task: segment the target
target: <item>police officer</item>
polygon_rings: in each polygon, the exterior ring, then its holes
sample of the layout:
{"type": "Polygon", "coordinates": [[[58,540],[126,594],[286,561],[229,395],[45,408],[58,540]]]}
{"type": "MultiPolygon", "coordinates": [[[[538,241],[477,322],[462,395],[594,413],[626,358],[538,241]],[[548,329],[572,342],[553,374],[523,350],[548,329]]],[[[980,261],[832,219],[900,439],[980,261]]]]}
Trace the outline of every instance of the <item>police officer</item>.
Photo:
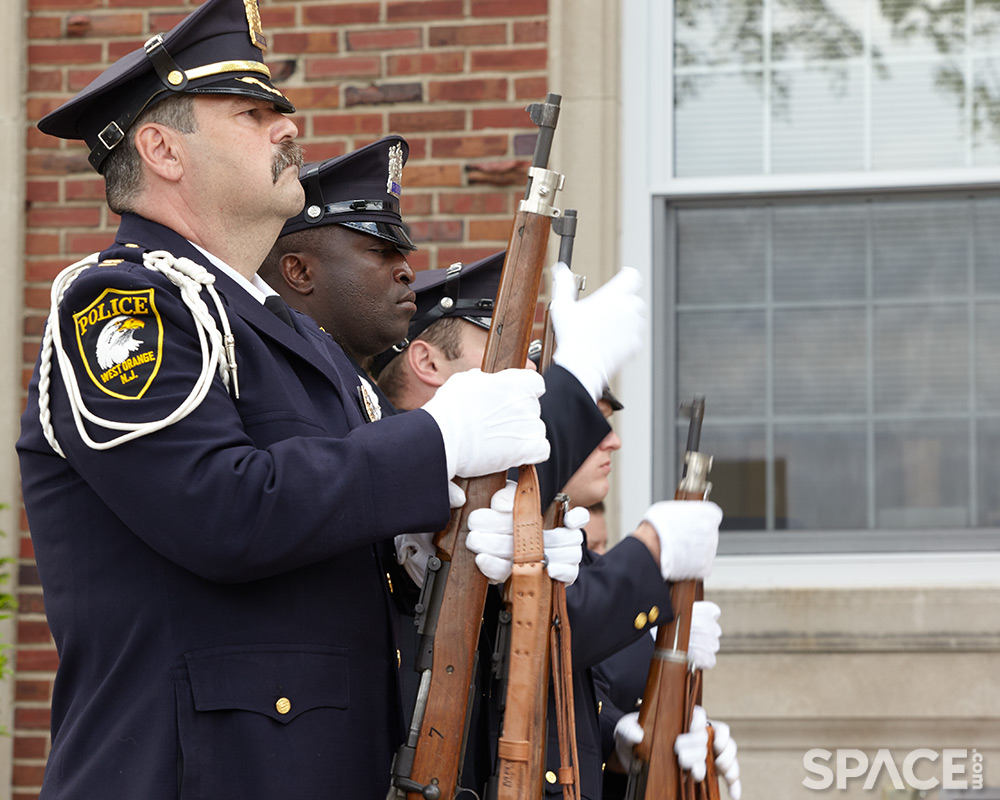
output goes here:
{"type": "MultiPolygon", "coordinates": [[[[603,557],[586,551],[575,581],[566,591],[572,636],[576,727],[582,797],[592,800],[602,797],[602,767],[606,753],[602,748],[599,707],[592,668],[607,657],[649,636],[649,629],[672,619],[668,581],[705,576],[712,563],[722,513],[714,503],[666,503],[653,504],[636,530],[603,557]]],[[[403,409],[417,407],[442,388],[450,376],[472,368],[481,361],[492,309],[488,300],[496,295],[503,253],[457,271],[445,269],[418,273],[411,287],[417,295],[417,308],[406,340],[373,360],[372,368],[389,399],[403,409]]],[[[554,275],[552,312],[556,322],[558,348],[569,345],[563,359],[573,367],[594,340],[608,335],[594,326],[585,303],[599,300],[600,292],[619,292],[620,286],[603,287],[582,302],[573,302],[567,268],[558,265],[554,275]]],[[[511,493],[494,499],[494,510],[476,511],[469,521],[493,531],[510,524],[511,493]]],[[[561,794],[557,779],[559,751],[555,725],[549,724],[546,794],[561,794]]],[[[495,707],[500,697],[489,698],[491,740],[478,748],[492,752],[499,727],[499,715],[495,707]]],[[[568,485],[582,503],[588,500],[580,485],[590,482],[577,471],[568,485]]],[[[599,403],[609,412],[614,398],[604,399],[603,383],[599,403]]],[[[619,325],[613,304],[606,321],[619,325]]],[[[490,578],[501,582],[507,575],[497,570],[490,578]]],[[[555,719],[554,700],[550,697],[549,719],[555,719]]],[[[419,546],[412,545],[410,557],[419,559],[419,546]]],[[[615,435],[609,429],[604,441],[615,435]]],[[[586,491],[596,496],[593,486],[586,491]]]]}
{"type": "Polygon", "coordinates": [[[24,501],[60,663],[52,699],[52,748],[40,797],[165,800],[173,798],[384,798],[391,756],[403,732],[388,592],[375,544],[402,532],[440,529],[449,519],[449,480],[543,460],[549,452],[537,405],[543,382],[525,369],[475,377],[423,409],[368,426],[354,398],[359,382],[345,354],[308,317],[275,305],[255,271],[286,220],[303,206],[292,105],[270,81],[256,0],[208,0],[173,29],[124,57],[38,126],[49,135],[86,142],[91,164],[105,176],[109,207],[122,218],[113,245],[60,274],[18,441],[24,501]],[[483,441],[476,432],[495,423],[504,430],[499,438],[483,441]]]}

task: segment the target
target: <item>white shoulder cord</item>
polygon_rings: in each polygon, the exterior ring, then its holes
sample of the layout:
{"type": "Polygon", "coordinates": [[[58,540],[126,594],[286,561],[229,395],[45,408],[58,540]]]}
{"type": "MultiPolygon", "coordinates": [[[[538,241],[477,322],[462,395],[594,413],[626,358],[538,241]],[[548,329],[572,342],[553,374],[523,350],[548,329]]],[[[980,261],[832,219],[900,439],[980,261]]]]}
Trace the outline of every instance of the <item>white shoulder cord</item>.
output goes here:
{"type": "Polygon", "coordinates": [[[214,285],[215,277],[203,267],[186,258],[178,259],[165,250],[144,253],[144,266],[165,276],[181,290],[181,297],[193,314],[202,352],[202,370],[189,395],[169,416],[157,421],[131,423],[108,420],[97,416],[85,406],[70,360],[62,345],[59,317],[59,306],[71,283],[86,269],[98,263],[96,253],[64,269],[53,282],[51,292],[51,307],[42,345],[39,373],[39,417],[46,439],[55,452],[66,458],[55,437],[49,406],[52,352],[56,353],[67,391],[77,429],[83,441],[92,449],[105,450],[162,429],[187,416],[203,401],[208,392],[217,366],[224,383],[238,400],[239,394],[236,372],[235,345],[228,318],[214,285]],[[86,432],[82,417],[102,427],[130,432],[106,442],[96,442],[86,432]],[[203,286],[207,288],[219,314],[225,334],[221,334],[200,293],[203,286]]]}

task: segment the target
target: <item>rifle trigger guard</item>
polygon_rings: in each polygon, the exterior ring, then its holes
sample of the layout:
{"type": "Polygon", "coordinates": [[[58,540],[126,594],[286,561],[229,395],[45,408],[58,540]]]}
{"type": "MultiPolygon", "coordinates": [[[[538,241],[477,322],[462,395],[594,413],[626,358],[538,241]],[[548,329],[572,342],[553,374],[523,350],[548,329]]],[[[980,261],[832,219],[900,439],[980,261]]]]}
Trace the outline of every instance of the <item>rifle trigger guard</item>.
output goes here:
{"type": "Polygon", "coordinates": [[[565,180],[565,175],[552,170],[532,166],[527,170],[532,182],[526,198],[520,202],[519,211],[555,218],[561,216],[561,211],[553,206],[554,197],[556,192],[562,190],[565,180]]]}

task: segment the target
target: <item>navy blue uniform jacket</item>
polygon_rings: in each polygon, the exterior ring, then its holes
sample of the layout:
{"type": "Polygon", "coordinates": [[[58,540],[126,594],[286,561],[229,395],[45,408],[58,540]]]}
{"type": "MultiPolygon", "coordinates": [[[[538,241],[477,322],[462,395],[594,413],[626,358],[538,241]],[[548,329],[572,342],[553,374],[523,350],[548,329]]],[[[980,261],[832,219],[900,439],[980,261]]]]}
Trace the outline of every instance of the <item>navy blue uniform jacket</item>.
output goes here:
{"type": "MultiPolygon", "coordinates": [[[[52,701],[52,747],[41,796],[46,800],[168,800],[383,799],[387,788],[391,754],[401,735],[396,646],[390,635],[392,608],[375,545],[393,534],[441,529],[449,518],[444,448],[432,417],[419,410],[366,426],[356,399],[357,377],[345,356],[310,319],[295,313],[293,331],[171,230],[133,215],[124,216],[113,248],[101,255],[123,262],[89,269],[70,286],[60,309],[61,330],[87,405],[104,418],[133,421],[165,418],[190,391],[202,364],[194,320],[170,282],[141,265],[142,251],[163,249],[205,265],[214,274],[235,335],[241,397],[235,401],[216,375],[206,398],[191,415],[163,430],[106,451],[88,449],[75,429],[58,365],[53,367],[51,418],[67,459],[52,452],[39,427],[37,368],[18,442],[23,491],[51,629],[61,658],[52,701]],[[94,355],[76,341],[73,316],[98,301],[151,295],[156,309],[135,323],[145,360],[135,369],[140,379],[158,367],[141,397],[127,400],[107,394],[82,364],[94,355]]],[[[110,439],[110,432],[88,426],[94,438],[110,439]]]]}

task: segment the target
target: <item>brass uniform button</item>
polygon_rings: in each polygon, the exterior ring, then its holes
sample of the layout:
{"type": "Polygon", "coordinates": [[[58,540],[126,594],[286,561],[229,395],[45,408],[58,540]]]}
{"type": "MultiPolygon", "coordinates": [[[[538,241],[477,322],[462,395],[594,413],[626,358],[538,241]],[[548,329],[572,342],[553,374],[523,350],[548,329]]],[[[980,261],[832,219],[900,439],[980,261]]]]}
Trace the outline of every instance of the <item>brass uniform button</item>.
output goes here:
{"type": "Polygon", "coordinates": [[[394,589],[390,574],[386,571],[386,577],[389,590],[391,594],[394,593],[394,589]]]}
{"type": "Polygon", "coordinates": [[[397,659],[397,667],[401,669],[401,652],[398,648],[396,651],[397,659]]]}
{"type": "Polygon", "coordinates": [[[637,630],[641,630],[646,626],[647,622],[647,615],[641,611],[635,618],[634,622],[634,626],[637,630]]]}
{"type": "Polygon", "coordinates": [[[659,607],[654,605],[650,610],[648,614],[648,620],[650,624],[655,623],[658,618],[660,614],[659,607]]]}
{"type": "Polygon", "coordinates": [[[291,706],[290,699],[283,697],[277,700],[275,704],[276,709],[278,713],[284,715],[290,712],[291,706]]]}
{"type": "Polygon", "coordinates": [[[545,774],[545,780],[550,784],[554,784],[557,782],[557,778],[556,774],[552,771],[547,771],[545,774]]]}
{"type": "Polygon", "coordinates": [[[176,70],[173,70],[168,73],[167,78],[168,82],[172,85],[176,86],[183,82],[184,77],[182,73],[176,70]]]}
{"type": "Polygon", "coordinates": [[[602,711],[603,701],[599,701],[598,704],[598,714],[601,714],[602,711]]]}

